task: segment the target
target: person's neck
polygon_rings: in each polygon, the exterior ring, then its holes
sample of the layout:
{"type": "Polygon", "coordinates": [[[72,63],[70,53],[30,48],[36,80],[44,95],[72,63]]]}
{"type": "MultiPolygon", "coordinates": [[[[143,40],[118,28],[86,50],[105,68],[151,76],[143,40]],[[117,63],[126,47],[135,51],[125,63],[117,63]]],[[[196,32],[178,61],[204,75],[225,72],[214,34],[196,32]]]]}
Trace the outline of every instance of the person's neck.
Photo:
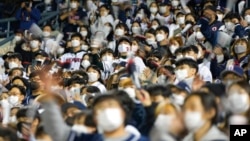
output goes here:
{"type": "Polygon", "coordinates": [[[88,82],[89,85],[91,85],[97,82],[98,81],[93,81],[95,82],[88,82]]]}
{"type": "Polygon", "coordinates": [[[166,17],[170,15],[170,12],[168,11],[166,12],[165,12],[163,16],[166,17]]]}
{"type": "Polygon", "coordinates": [[[246,56],[246,53],[241,53],[243,54],[238,54],[237,57],[238,61],[239,60],[245,56],[246,56]]]}
{"type": "Polygon", "coordinates": [[[125,136],[127,133],[125,130],[124,126],[121,126],[121,127],[115,130],[116,131],[108,132],[104,132],[105,139],[106,138],[115,138],[123,136],[125,136]]]}
{"type": "Polygon", "coordinates": [[[73,52],[78,52],[80,50],[80,46],[78,47],[73,48],[73,52]]]}
{"type": "Polygon", "coordinates": [[[164,39],[164,40],[160,42],[161,47],[162,46],[165,45],[169,44],[168,43],[167,39],[164,39]]]}
{"type": "Polygon", "coordinates": [[[194,141],[200,141],[204,135],[208,132],[212,125],[210,121],[207,121],[201,128],[194,133],[194,141]]]}
{"type": "Polygon", "coordinates": [[[32,52],[35,52],[39,50],[39,48],[32,48],[32,52]]]}

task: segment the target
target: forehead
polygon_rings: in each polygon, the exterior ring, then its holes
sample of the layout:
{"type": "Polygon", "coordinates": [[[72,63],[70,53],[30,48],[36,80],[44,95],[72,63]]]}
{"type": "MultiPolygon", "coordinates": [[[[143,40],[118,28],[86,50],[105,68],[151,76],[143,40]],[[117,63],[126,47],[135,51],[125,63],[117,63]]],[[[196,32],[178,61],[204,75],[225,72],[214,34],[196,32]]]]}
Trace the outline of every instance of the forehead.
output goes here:
{"type": "Polygon", "coordinates": [[[106,99],[102,101],[101,101],[94,106],[94,110],[97,111],[98,110],[107,108],[112,107],[120,107],[120,105],[118,101],[114,99],[110,98],[111,99],[106,99]]]}
{"type": "Polygon", "coordinates": [[[20,92],[20,90],[16,87],[14,87],[10,89],[10,92],[20,92]]]}

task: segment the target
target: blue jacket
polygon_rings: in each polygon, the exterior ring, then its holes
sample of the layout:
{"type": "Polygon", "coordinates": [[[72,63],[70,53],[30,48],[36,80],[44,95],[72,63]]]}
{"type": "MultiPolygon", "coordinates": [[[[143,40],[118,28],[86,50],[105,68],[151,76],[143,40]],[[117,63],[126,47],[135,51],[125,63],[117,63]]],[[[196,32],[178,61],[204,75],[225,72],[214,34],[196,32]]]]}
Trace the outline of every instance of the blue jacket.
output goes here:
{"type": "Polygon", "coordinates": [[[198,25],[202,24],[201,25],[201,30],[202,34],[206,37],[206,40],[210,42],[212,46],[215,46],[217,43],[217,36],[218,30],[223,24],[222,22],[216,21],[211,24],[209,24],[209,20],[207,18],[203,17],[198,21],[198,25]]]}
{"type": "MultiPolygon", "coordinates": [[[[82,134],[78,135],[76,132],[72,131],[71,132],[69,136],[67,141],[104,141],[104,137],[100,134],[82,134]]],[[[140,137],[135,136],[135,135],[132,134],[125,140],[122,141],[149,141],[148,139],[142,136],[140,137]]]]}
{"type": "Polygon", "coordinates": [[[220,76],[221,72],[225,70],[227,62],[227,60],[224,60],[223,63],[218,63],[216,59],[212,59],[211,62],[210,66],[210,70],[214,79],[218,79],[220,76]]]}
{"type": "Polygon", "coordinates": [[[146,117],[146,112],[142,104],[136,103],[135,106],[134,110],[133,110],[131,119],[128,121],[128,124],[132,125],[138,129],[140,130],[142,127],[145,121],[146,117]]]}
{"type": "Polygon", "coordinates": [[[235,32],[234,30],[233,38],[239,37],[240,38],[244,38],[242,37],[248,36],[248,31],[246,30],[245,29],[242,25],[238,24],[235,26],[235,32]]]}
{"type": "Polygon", "coordinates": [[[20,10],[19,8],[16,14],[16,19],[20,21],[20,29],[27,30],[30,28],[33,23],[38,23],[38,22],[41,18],[40,11],[38,9],[34,8],[33,7],[31,12],[29,12],[25,10],[20,8],[20,10]]]}

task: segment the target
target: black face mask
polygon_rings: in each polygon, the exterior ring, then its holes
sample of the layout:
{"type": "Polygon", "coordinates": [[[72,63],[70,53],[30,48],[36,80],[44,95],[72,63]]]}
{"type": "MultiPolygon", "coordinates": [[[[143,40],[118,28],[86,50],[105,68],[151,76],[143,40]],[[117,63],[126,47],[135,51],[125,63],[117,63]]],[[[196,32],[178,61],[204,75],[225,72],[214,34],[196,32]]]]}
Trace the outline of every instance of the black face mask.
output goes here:
{"type": "Polygon", "coordinates": [[[116,84],[112,84],[112,88],[115,89],[119,88],[118,87],[118,83],[114,83],[116,84]]]}
{"type": "Polygon", "coordinates": [[[158,64],[154,61],[151,59],[150,58],[147,62],[147,66],[152,70],[156,70],[158,68],[158,64]]]}
{"type": "Polygon", "coordinates": [[[40,88],[40,84],[37,82],[30,82],[30,87],[32,91],[35,90],[39,89],[40,88]]]}
{"type": "Polygon", "coordinates": [[[120,58],[125,59],[128,57],[126,56],[120,56],[120,58]]]}
{"type": "Polygon", "coordinates": [[[204,59],[202,58],[198,59],[197,58],[197,63],[200,64],[202,64],[204,59]]]}

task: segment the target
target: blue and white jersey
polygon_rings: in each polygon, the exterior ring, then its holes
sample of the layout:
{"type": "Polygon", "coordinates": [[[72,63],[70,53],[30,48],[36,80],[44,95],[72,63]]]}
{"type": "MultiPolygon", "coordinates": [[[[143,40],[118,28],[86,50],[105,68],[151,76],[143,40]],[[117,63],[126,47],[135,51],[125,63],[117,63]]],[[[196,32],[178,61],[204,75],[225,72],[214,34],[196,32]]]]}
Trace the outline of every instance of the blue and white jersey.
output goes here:
{"type": "Polygon", "coordinates": [[[68,70],[71,71],[79,70],[81,65],[83,55],[87,52],[84,51],[79,51],[75,53],[71,52],[65,54],[60,57],[59,59],[61,62],[62,63],[70,63],[70,66],[68,70]]]}

